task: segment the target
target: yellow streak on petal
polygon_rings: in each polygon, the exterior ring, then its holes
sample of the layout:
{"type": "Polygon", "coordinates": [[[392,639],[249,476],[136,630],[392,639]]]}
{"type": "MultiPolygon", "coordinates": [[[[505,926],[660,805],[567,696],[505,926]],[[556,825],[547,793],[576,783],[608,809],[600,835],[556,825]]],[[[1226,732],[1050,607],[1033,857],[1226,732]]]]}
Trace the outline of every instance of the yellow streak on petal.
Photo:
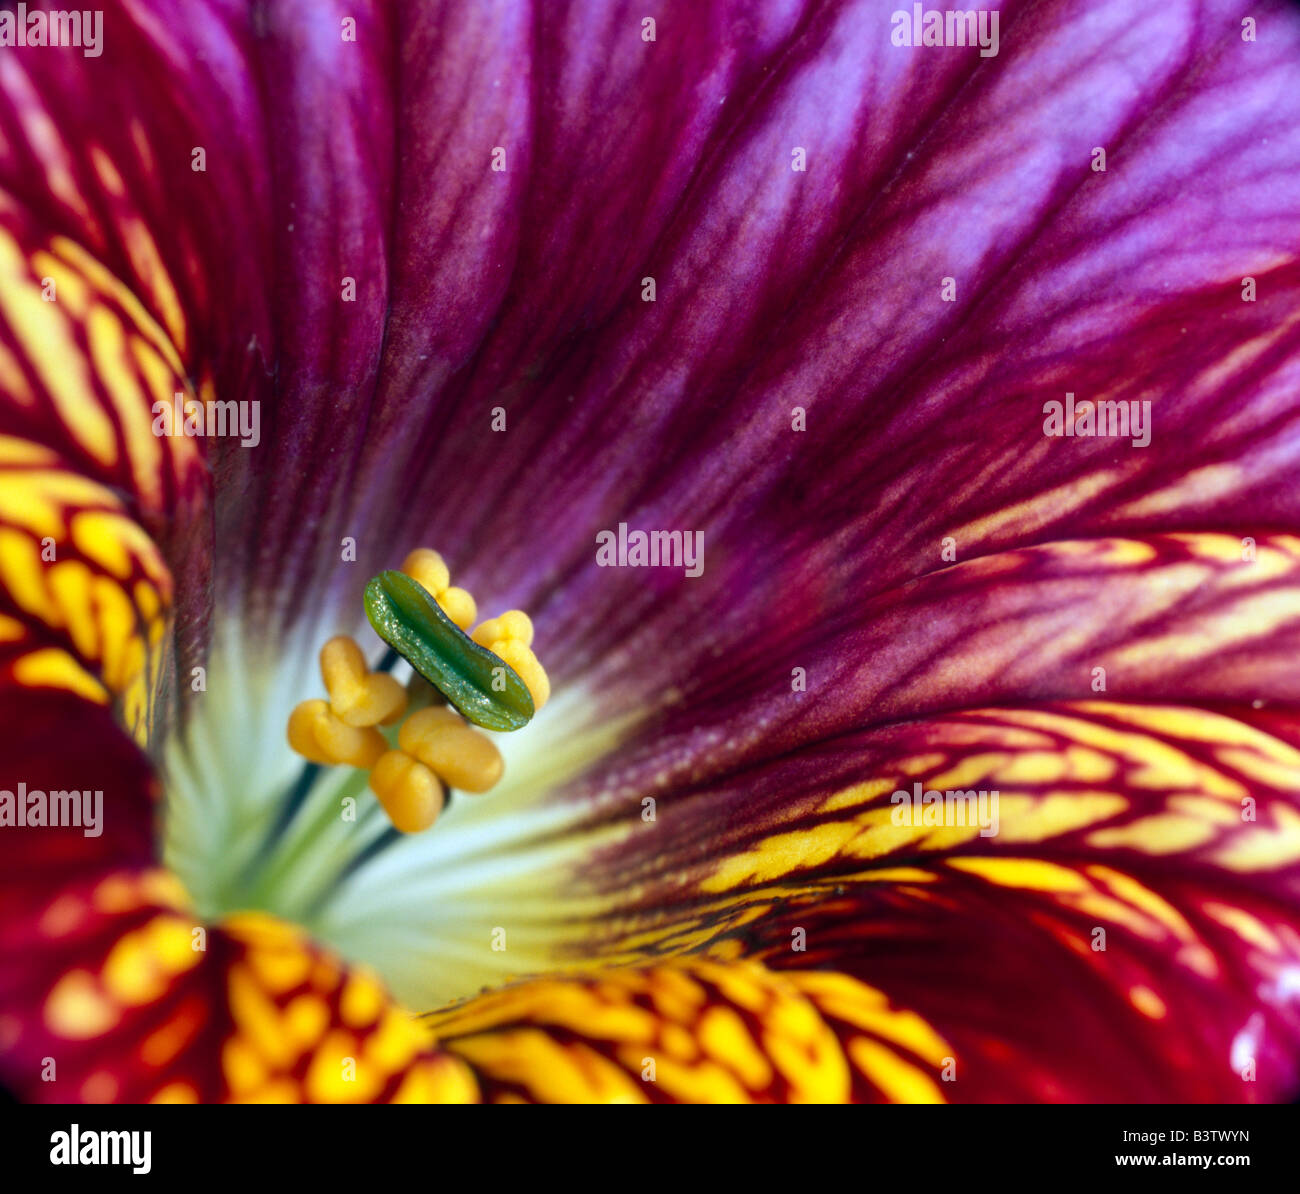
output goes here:
{"type": "Polygon", "coordinates": [[[93,396],[94,388],[84,357],[72,336],[66,317],[57,302],[45,302],[13,240],[0,234],[0,309],[70,435],[99,463],[109,468],[117,462],[117,446],[113,423],[93,396]]]}
{"type": "Polygon", "coordinates": [[[107,488],[89,479],[64,470],[29,469],[4,472],[0,477],[0,516],[11,522],[25,526],[38,536],[62,539],[66,533],[63,514],[65,506],[116,505],[116,499],[107,488]]]}
{"type": "Polygon", "coordinates": [[[73,542],[80,553],[120,580],[128,579],[132,570],[132,561],[127,549],[129,528],[136,525],[122,515],[103,511],[86,511],[76,514],[72,521],[73,542]]]}
{"type": "Polygon", "coordinates": [[[156,589],[148,581],[140,580],[133,586],[133,593],[136,607],[139,611],[141,617],[147,621],[155,621],[162,608],[162,602],[156,589]]]}
{"type": "MultiPolygon", "coordinates": [[[[1018,757],[1001,751],[967,756],[947,771],[931,776],[923,785],[928,789],[934,790],[970,788],[989,776],[1011,765],[1011,760],[1018,757]]],[[[1064,762],[1045,752],[1033,752],[1034,761],[1021,768],[1027,777],[1025,782],[1032,782],[1035,775],[1043,777],[1058,778],[1064,774],[1064,762]]]]}
{"type": "Polygon", "coordinates": [[[37,405],[37,400],[32,391],[25,372],[14,355],[0,342],[0,390],[6,397],[21,406],[29,409],[37,405]]]}
{"type": "Polygon", "coordinates": [[[365,1039],[365,1056],[370,1063],[390,1072],[395,1072],[410,1063],[418,1053],[431,1045],[431,1036],[426,1026],[403,1009],[389,1004],[379,1027],[365,1039]]]}
{"type": "Polygon", "coordinates": [[[104,986],[118,1003],[128,1006],[139,1006],[156,1001],[168,988],[175,977],[199,964],[200,954],[192,948],[191,924],[170,914],[162,914],[140,928],[126,933],[115,942],[104,962],[101,978],[104,986]]]}
{"type": "Polygon", "coordinates": [[[1032,549],[1059,558],[1079,558],[1091,564],[1099,564],[1123,567],[1134,567],[1150,562],[1158,556],[1152,545],[1141,540],[1118,538],[1108,538],[1097,540],[1069,540],[1041,545],[1032,549]]]}
{"type": "Polygon", "coordinates": [[[105,151],[99,145],[91,145],[90,150],[90,160],[94,169],[105,189],[109,194],[117,198],[125,197],[125,186],[120,174],[105,151]]]}
{"type": "Polygon", "coordinates": [[[1220,583],[1228,587],[1254,586],[1282,579],[1292,580],[1299,569],[1295,552],[1278,550],[1268,545],[1257,545],[1255,558],[1247,564],[1238,560],[1238,566],[1219,575],[1220,583]]]}
{"type": "Polygon", "coordinates": [[[958,542],[986,541],[1001,538],[1007,531],[1025,535],[1043,527],[1072,510],[1084,506],[1121,480],[1123,475],[1119,470],[1100,470],[973,521],[951,532],[958,542]]]}
{"type": "Polygon", "coordinates": [[[1300,602],[1291,589],[1274,589],[1239,597],[1218,612],[1205,614],[1195,633],[1179,631],[1160,636],[1147,637],[1116,650],[1111,656],[1115,666],[1138,669],[1144,667],[1167,669],[1171,661],[1186,661],[1211,656],[1217,651],[1222,651],[1227,643],[1253,638],[1264,638],[1295,620],[1300,614],[1300,602]]]}
{"type": "Polygon", "coordinates": [[[86,201],[73,180],[70,156],[48,111],[25,77],[12,73],[6,79],[6,87],[11,91],[20,93],[26,102],[15,102],[14,108],[33,152],[37,156],[46,182],[53,194],[77,214],[81,222],[93,229],[98,228],[86,205],[86,201]]]}
{"type": "Polygon", "coordinates": [[[67,560],[51,565],[46,574],[48,586],[66,621],[68,631],[78,655],[84,660],[96,660],[100,653],[100,635],[91,605],[91,570],[79,560],[67,560]]]}
{"type": "Polygon", "coordinates": [[[796,870],[813,867],[835,858],[860,831],[861,827],[855,820],[844,822],[831,822],[792,832],[772,835],[748,851],[721,860],[713,874],[702,880],[700,887],[706,893],[719,893],[739,886],[772,882],[796,870]]]}
{"type": "Polygon", "coordinates": [[[999,817],[998,840],[1005,843],[1016,843],[1040,841],[1072,831],[1119,814],[1128,807],[1128,800],[1112,792],[1072,790],[1029,795],[1003,792],[998,800],[999,817]]]}
{"type": "Polygon", "coordinates": [[[144,505],[150,509],[160,507],[162,500],[161,476],[163,464],[163,442],[152,433],[151,404],[139,380],[131,369],[125,333],[117,317],[101,304],[90,311],[86,328],[95,371],[115,409],[123,433],[131,463],[131,470],[144,505]]]}
{"type": "Polygon", "coordinates": [[[887,777],[854,785],[831,795],[820,805],[820,811],[826,812],[839,811],[871,803],[876,797],[891,792],[895,787],[894,782],[887,777]]]}
{"type": "Polygon", "coordinates": [[[1167,706],[1154,707],[1088,701],[1077,705],[1083,712],[1093,712],[1125,721],[1132,725],[1166,735],[1214,745],[1250,746],[1279,761],[1290,761],[1300,767],[1300,751],[1244,721],[1204,710],[1167,706]]]}
{"type": "Polygon", "coordinates": [[[1214,862],[1230,870],[1241,873],[1275,870],[1300,863],[1300,814],[1285,805],[1278,804],[1271,809],[1273,827],[1269,828],[1257,823],[1236,834],[1228,844],[1212,853],[1211,857],[1214,862]]]}
{"type": "Polygon", "coordinates": [[[196,1104],[200,1101],[198,1092],[190,1083],[176,1082],[163,1087],[152,1096],[150,1102],[156,1104],[196,1104]]]}
{"type": "Polygon", "coordinates": [[[231,1096],[236,1099],[244,1099],[262,1086],[268,1078],[269,1070],[261,1056],[243,1036],[231,1036],[222,1045],[221,1064],[224,1078],[230,1089],[231,1096]]]}
{"type": "Polygon", "coordinates": [[[914,1012],[891,1008],[884,994],[849,976],[835,972],[793,972],[787,976],[803,992],[811,997],[822,1012],[900,1046],[938,1067],[953,1049],[925,1019],[914,1012]]]}
{"type": "Polygon", "coordinates": [[[939,1087],[932,1078],[918,1067],[904,1060],[884,1045],[865,1037],[855,1037],[847,1043],[847,1052],[854,1065],[876,1085],[886,1097],[895,1102],[910,1104],[942,1104],[946,1101],[939,1087]]]}
{"type": "Polygon", "coordinates": [[[137,624],[135,612],[122,589],[107,577],[99,576],[94,579],[93,588],[104,648],[101,668],[103,681],[112,692],[120,694],[142,679],[146,648],[136,631],[137,624]]]}
{"type": "MultiPolygon", "coordinates": [[[[52,450],[44,446],[22,438],[11,436],[0,436],[0,466],[23,465],[47,467],[57,463],[58,457],[52,450]]],[[[6,383],[2,371],[0,371],[0,389],[4,388],[6,383]]]]}
{"type": "Polygon", "coordinates": [[[56,983],[45,1002],[44,1017],[46,1025],[52,1033],[70,1040],[87,1040],[101,1035],[116,1025],[120,1017],[120,1009],[101,992],[92,974],[85,970],[74,970],[63,975],[56,983]]]}
{"type": "Polygon", "coordinates": [[[1189,534],[1185,533],[1170,534],[1169,538],[1183,544],[1190,553],[1200,558],[1214,563],[1239,564],[1243,563],[1241,538],[1217,532],[1198,532],[1189,534]]]}
{"type": "Polygon", "coordinates": [[[92,895],[94,906],[98,912],[114,915],[133,911],[143,906],[145,899],[139,882],[133,876],[117,873],[107,877],[97,885],[92,895]]]}
{"type": "Polygon", "coordinates": [[[173,1061],[192,1040],[202,1025],[202,1014],[194,1011],[192,1007],[183,1007],[161,1027],[146,1037],[140,1048],[141,1059],[152,1068],[161,1068],[173,1061]]]}
{"type": "Polygon", "coordinates": [[[188,912],[192,911],[193,903],[183,884],[175,873],[165,868],[160,867],[144,872],[139,878],[139,887],[145,898],[152,902],[174,910],[188,912]]]}
{"type": "MultiPolygon", "coordinates": [[[[869,807],[852,818],[770,835],[744,851],[717,861],[714,872],[700,881],[700,890],[711,894],[770,883],[838,859],[871,859],[906,847],[936,852],[969,842],[980,836],[980,825],[974,817],[971,824],[927,824],[918,817],[911,825],[894,824],[894,806],[869,807]]],[[[1030,794],[1002,792],[999,799],[1001,838],[1008,842],[1036,841],[1063,834],[1115,815],[1127,808],[1127,800],[1111,791],[1069,790],[1030,794]]],[[[926,783],[926,790],[972,790],[967,786],[993,778],[1000,784],[1004,781],[1003,769],[1012,770],[1017,756],[999,753],[975,756],[926,783]]],[[[854,807],[873,792],[879,795],[893,786],[892,780],[869,785],[858,785],[828,799],[822,807],[854,807]]],[[[1060,764],[1038,757],[1025,766],[1022,775],[1067,775],[1071,762],[1063,758],[1060,764]]],[[[1084,767],[1093,772],[1100,769],[1087,760],[1084,767]]]]}
{"type": "MultiPolygon", "coordinates": [[[[501,1081],[525,1083],[542,1101],[564,1103],[608,1102],[613,1103],[647,1103],[649,1099],[623,1068],[583,1044],[563,1046],[542,1031],[524,1028],[456,1040],[456,1052],[478,1070],[488,1070],[501,1081]]],[[[656,1067],[661,1083],[670,1063],[667,1058],[659,1058],[656,1067]]],[[[731,1085],[734,1090],[739,1089],[733,1078],[731,1085]]],[[[686,1087],[690,1082],[683,1080],[679,1084],[686,1087]]]]}
{"type": "Polygon", "coordinates": [[[1117,765],[1111,757],[1077,744],[1071,744],[1063,752],[1068,764],[1068,776],[1077,782],[1096,783],[1111,779],[1117,771],[1117,765]]]}
{"type": "Polygon", "coordinates": [[[938,753],[931,753],[906,759],[899,763],[897,769],[902,775],[911,778],[931,771],[945,761],[946,756],[938,753]]]}
{"type": "Polygon", "coordinates": [[[478,1086],[468,1066],[458,1058],[442,1057],[424,1060],[417,1063],[408,1071],[392,1100],[394,1104],[437,1103],[474,1103],[479,1101],[478,1086]]]}
{"type": "Polygon", "coordinates": [[[65,536],[65,528],[60,505],[50,499],[40,483],[40,474],[33,471],[0,473],[0,518],[11,524],[22,527],[38,537],[59,540],[65,536]]]}
{"type": "Polygon", "coordinates": [[[123,311],[132,325],[140,330],[155,350],[162,355],[175,376],[182,377],[187,374],[176,346],[177,342],[171,339],[133,290],[77,242],[63,236],[55,236],[50,239],[50,249],[69,265],[83,275],[94,290],[112,299],[123,311]]]}
{"type": "Polygon", "coordinates": [[[83,278],[75,272],[68,269],[65,263],[44,250],[37,250],[31,254],[32,271],[43,281],[48,278],[54,282],[57,302],[78,321],[83,320],[90,306],[90,291],[83,278]]]}
{"type": "Polygon", "coordinates": [[[19,658],[13,665],[14,676],[18,683],[27,687],[53,687],[67,690],[100,704],[108,704],[109,696],[102,685],[92,676],[66,651],[56,648],[41,648],[19,658]]]}
{"type": "Polygon", "coordinates": [[[236,962],[228,971],[227,990],[230,1009],[237,1028],[242,1035],[268,1065],[277,1070],[286,1070],[302,1051],[284,1032],[280,1014],[274,1002],[268,997],[245,964],[236,962]]]}
{"type": "Polygon", "coordinates": [[[286,1034],[304,1049],[321,1039],[330,1020],[330,1010],[325,1001],[314,993],[303,993],[293,999],[284,1009],[283,1023],[286,1034]]]}
{"type": "Polygon", "coordinates": [[[161,324],[166,330],[180,357],[184,360],[188,351],[188,329],[176,289],[163,263],[156,244],[144,222],[134,217],[119,222],[131,263],[157,308],[161,324]]]}
{"type": "Polygon", "coordinates": [[[1182,510],[1188,507],[1212,502],[1216,498],[1227,498],[1239,491],[1242,481],[1242,470],[1238,466],[1230,464],[1215,464],[1201,467],[1180,476],[1175,483],[1123,506],[1122,510],[1127,516],[1145,518],[1182,510]]]}
{"type": "Polygon", "coordinates": [[[1075,869],[1036,859],[1012,858],[954,858],[947,860],[948,867],[977,877],[998,886],[1055,894],[1086,894],[1089,889],[1087,882],[1075,869]]]}
{"type": "MultiPolygon", "coordinates": [[[[1082,718],[1039,710],[1017,709],[1014,715],[1018,722],[1056,732],[1071,740],[1138,764],[1126,781],[1133,786],[1158,790],[1200,790],[1230,799],[1237,799],[1247,794],[1242,785],[1165,742],[1146,734],[1131,733],[1082,718]]],[[[1088,701],[1077,706],[1084,712],[1094,712],[1111,716],[1127,715],[1132,708],[1088,701]]]]}
{"type": "Polygon", "coordinates": [[[1252,752],[1233,748],[1220,751],[1219,756],[1225,763],[1252,779],[1269,786],[1288,791],[1294,791],[1300,788],[1300,767],[1294,762],[1260,757],[1252,752]]]}
{"type": "Polygon", "coordinates": [[[383,990],[374,977],[364,971],[357,970],[350,975],[340,996],[340,1016],[347,1026],[358,1029],[368,1027],[378,1019],[387,1003],[383,990]]]}
{"type": "Polygon", "coordinates": [[[1170,812],[1144,817],[1122,826],[1098,830],[1088,836],[1087,844],[1100,849],[1129,848],[1156,856],[1183,852],[1204,844],[1218,835],[1214,825],[1170,812]]]}
{"type": "Polygon", "coordinates": [[[1212,918],[1230,929],[1245,941],[1271,954],[1278,954],[1282,952],[1283,946],[1278,937],[1262,922],[1244,909],[1215,902],[1205,904],[1204,911],[1212,918]]]}
{"type": "Polygon", "coordinates": [[[1170,796],[1168,803],[1169,811],[1222,827],[1238,826],[1242,823],[1240,809],[1230,804],[1196,794],[1170,796]]]}
{"type": "Polygon", "coordinates": [[[879,868],[843,877],[854,882],[877,882],[907,884],[933,883],[938,877],[932,872],[910,867],[894,867],[890,868],[879,868]]]}
{"type": "Polygon", "coordinates": [[[1129,999],[1131,1004],[1142,1014],[1152,1019],[1162,1019],[1166,1013],[1166,1006],[1156,993],[1146,986],[1133,986],[1129,992],[1129,999]]]}
{"type": "Polygon", "coordinates": [[[1100,865],[1086,867],[1086,872],[1091,878],[1104,883],[1123,901],[1183,941],[1194,944],[1197,939],[1191,926],[1172,904],[1128,874],[1100,865]]]}
{"type": "MultiPolygon", "coordinates": [[[[726,1068],[716,1062],[702,1061],[689,1065],[680,1064],[671,1058],[656,1058],[656,1084],[676,1100],[713,1104],[748,1104],[754,1100],[741,1080],[726,1068]]],[[[637,1060],[626,1049],[619,1052],[629,1069],[637,1060]]]]}
{"type": "Polygon", "coordinates": [[[261,984],[273,994],[285,993],[305,983],[309,979],[312,960],[311,956],[304,949],[280,949],[251,950],[245,959],[261,984]]]}

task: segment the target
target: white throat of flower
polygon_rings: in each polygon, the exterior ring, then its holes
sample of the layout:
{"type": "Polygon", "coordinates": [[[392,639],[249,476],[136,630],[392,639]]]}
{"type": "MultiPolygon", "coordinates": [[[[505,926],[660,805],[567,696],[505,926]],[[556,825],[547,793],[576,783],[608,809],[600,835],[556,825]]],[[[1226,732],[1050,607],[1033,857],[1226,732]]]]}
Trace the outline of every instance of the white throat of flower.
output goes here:
{"type": "MultiPolygon", "coordinates": [[[[201,915],[214,921],[234,911],[258,908],[299,924],[350,961],[369,963],[383,976],[399,1000],[424,1011],[509,979],[561,966],[558,925],[601,911],[573,894],[568,881],[585,851],[618,840],[625,828],[566,834],[582,814],[572,803],[547,799],[617,745],[630,725],[602,723],[581,691],[563,690],[523,730],[497,738],[505,763],[504,779],[488,794],[456,794],[431,830],[406,836],[395,833],[367,784],[367,772],[345,767],[310,767],[288,747],[284,727],[295,705],[318,688],[317,651],[339,624],[301,628],[270,652],[257,650],[242,636],[236,620],[224,619],[215,628],[204,692],[191,694],[188,726],[166,741],[160,758],[165,792],[164,861],[184,883],[201,915]]],[[[405,683],[411,669],[401,661],[392,673],[405,683]]]]}

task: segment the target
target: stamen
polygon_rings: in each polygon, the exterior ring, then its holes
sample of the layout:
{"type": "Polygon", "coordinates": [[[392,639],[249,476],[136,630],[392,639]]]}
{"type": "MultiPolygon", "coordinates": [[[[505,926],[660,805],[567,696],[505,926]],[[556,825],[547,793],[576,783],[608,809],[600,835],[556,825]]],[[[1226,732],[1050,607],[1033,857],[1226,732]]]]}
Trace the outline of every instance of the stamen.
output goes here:
{"type": "Polygon", "coordinates": [[[320,669],[327,689],[332,710],[342,721],[352,726],[388,725],[397,722],[406,710],[407,696],[403,686],[389,674],[370,672],[361,647],[349,636],[337,636],[326,643],[320,653],[320,669]]]}
{"type": "Polygon", "coordinates": [[[334,715],[327,701],[317,699],[302,702],[291,713],[288,726],[289,744],[296,752],[313,762],[345,765],[363,769],[373,767],[388,745],[383,737],[375,728],[350,726],[334,715]]]}
{"type": "Polygon", "coordinates": [[[497,617],[486,620],[476,627],[471,636],[479,644],[491,649],[495,641],[516,640],[531,648],[534,632],[531,620],[523,611],[511,610],[497,617]]]}
{"type": "Polygon", "coordinates": [[[531,648],[534,626],[523,611],[512,610],[481,624],[471,636],[467,633],[476,616],[476,602],[466,590],[450,586],[450,573],[440,554],[421,548],[409,554],[401,572],[384,571],[368,583],[365,596],[367,617],[390,650],[375,672],[370,670],[361,647],[349,636],[332,637],[320,651],[320,669],[330,699],[304,701],[292,711],[287,729],[291,748],[315,764],[343,764],[369,771],[368,783],[396,830],[411,834],[431,827],[446,804],[449,788],[483,793],[497,784],[505,771],[502,756],[492,740],[465,722],[505,732],[522,727],[550,696],[549,679],[531,648]],[[408,690],[388,673],[398,657],[405,658],[415,671],[408,690]],[[399,725],[396,745],[376,727],[399,725]],[[440,694],[454,706],[430,705],[440,694]]]}
{"type": "Polygon", "coordinates": [[[450,620],[463,630],[468,630],[478,616],[476,602],[470,593],[462,588],[450,586],[450,572],[440,554],[429,549],[421,548],[413,551],[407,556],[400,570],[424,587],[439,605],[450,620]]]}
{"type": "Polygon", "coordinates": [[[469,727],[457,714],[445,707],[433,707],[412,714],[401,727],[398,740],[401,749],[424,764],[451,788],[476,793],[488,791],[502,778],[505,763],[495,744],[483,734],[469,727]]]}
{"type": "Polygon", "coordinates": [[[395,827],[403,833],[415,833],[431,827],[444,805],[444,793],[441,783],[428,767],[402,751],[389,750],[380,757],[370,774],[370,786],[395,827]]]}
{"type": "Polygon", "coordinates": [[[473,631],[472,639],[506,662],[523,680],[533,699],[535,709],[540,709],[548,700],[550,692],[549,679],[532,650],[533,628],[530,618],[523,611],[511,610],[497,617],[483,622],[473,631]]]}

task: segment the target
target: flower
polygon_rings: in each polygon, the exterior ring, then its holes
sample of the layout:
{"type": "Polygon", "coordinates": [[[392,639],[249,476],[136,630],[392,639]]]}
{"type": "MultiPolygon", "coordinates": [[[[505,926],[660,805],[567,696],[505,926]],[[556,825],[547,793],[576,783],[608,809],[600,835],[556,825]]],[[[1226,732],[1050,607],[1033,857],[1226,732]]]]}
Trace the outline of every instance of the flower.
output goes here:
{"type": "Polygon", "coordinates": [[[1300,17],[1279,2],[1003,4],[998,48],[895,44],[889,4],[780,2],[240,6],[124,0],[106,7],[100,56],[40,45],[4,49],[0,79],[5,204],[0,212],[0,700],[7,807],[57,824],[0,822],[0,1079],[36,1100],[1281,1100],[1300,1087],[1300,685],[1292,662],[1300,604],[1295,413],[1300,17]],[[366,581],[420,546],[438,548],[485,611],[526,610],[555,693],[527,728],[500,738],[506,778],[409,837],[391,832],[361,770],[304,765],[284,741],[290,710],[322,695],[315,655],[332,635],[352,635],[379,658],[361,606],[366,581]],[[659,529],[703,544],[703,568],[601,567],[596,549],[659,529]],[[994,823],[926,819],[925,791],[996,795],[994,823]],[[1127,437],[1090,422],[1101,402],[1132,403],[1127,437]]]}

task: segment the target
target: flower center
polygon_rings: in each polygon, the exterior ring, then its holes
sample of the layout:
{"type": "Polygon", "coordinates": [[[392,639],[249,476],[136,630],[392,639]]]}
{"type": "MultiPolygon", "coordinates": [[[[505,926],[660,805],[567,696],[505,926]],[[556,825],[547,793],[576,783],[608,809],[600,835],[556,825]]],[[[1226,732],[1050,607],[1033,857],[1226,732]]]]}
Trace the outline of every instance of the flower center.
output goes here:
{"type": "Polygon", "coordinates": [[[373,672],[359,644],[349,636],[337,636],[324,644],[318,660],[328,699],[310,699],[297,704],[287,721],[289,746],[311,764],[344,767],[368,773],[368,785],[396,830],[415,834],[431,827],[446,804],[449,789],[482,794],[496,785],[505,771],[500,751],[487,735],[468,723],[503,730],[519,729],[549,697],[549,680],[532,650],[533,627],[527,615],[517,609],[485,621],[468,636],[478,606],[467,590],[451,586],[449,570],[439,553],[422,548],[409,554],[400,571],[382,573],[367,585],[366,608],[372,624],[391,649],[373,672]],[[415,671],[405,688],[388,672],[400,655],[415,671]]]}
{"type": "Polygon", "coordinates": [[[578,679],[553,695],[532,650],[530,620],[513,611],[478,625],[471,597],[451,591],[450,579],[432,553],[420,553],[404,565],[438,614],[417,607],[413,614],[456,619],[450,641],[444,625],[424,631],[408,607],[390,610],[400,623],[385,628],[410,656],[372,640],[356,582],[333,587],[314,612],[270,635],[259,632],[234,601],[219,603],[211,634],[204,688],[196,688],[159,751],[165,794],[163,862],[180,877],[200,914],[214,923],[241,911],[262,911],[296,924],[343,957],[377,969],[399,1000],[426,1008],[464,997],[515,974],[538,973],[555,964],[562,923],[588,905],[585,893],[554,897],[596,835],[618,836],[617,827],[602,826],[579,837],[568,830],[585,815],[580,804],[551,797],[614,750],[641,713],[609,718],[578,679]],[[484,731],[484,721],[515,716],[521,703],[537,711],[523,732],[484,731]],[[413,816],[442,800],[430,832],[407,832],[405,804],[413,816]],[[294,712],[306,699],[319,699],[310,720],[294,712]],[[493,944],[502,925],[510,930],[508,952],[493,944]],[[357,751],[345,733],[371,742],[357,751]],[[447,684],[446,693],[414,665],[447,684]],[[342,632],[354,646],[329,643],[342,632]],[[484,798],[472,792],[497,780],[484,798]]]}

